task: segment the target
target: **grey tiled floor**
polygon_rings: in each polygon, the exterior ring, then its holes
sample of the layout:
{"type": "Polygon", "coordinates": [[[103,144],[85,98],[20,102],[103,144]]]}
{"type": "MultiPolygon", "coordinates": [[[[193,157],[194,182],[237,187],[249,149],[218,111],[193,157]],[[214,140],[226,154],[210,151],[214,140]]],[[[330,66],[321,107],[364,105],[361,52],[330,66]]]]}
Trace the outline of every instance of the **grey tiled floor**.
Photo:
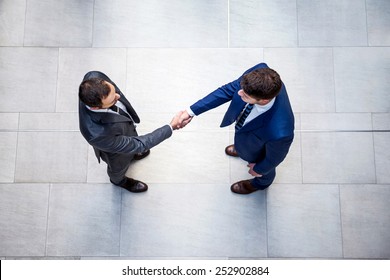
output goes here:
{"type": "Polygon", "coordinates": [[[124,0],[0,0],[0,258],[329,258],[390,258],[390,0],[257,0],[202,0],[132,1],[124,0]],[[221,107],[195,118],[188,126],[154,149],[149,157],[131,166],[127,174],[150,184],[147,193],[132,194],[110,184],[103,164],[99,165],[78,130],[77,88],[84,74],[90,70],[101,70],[113,79],[131,101],[141,116],[139,132],[143,134],[169,122],[174,114],[219,86],[236,78],[248,68],[263,61],[280,73],[287,87],[296,117],[296,137],[288,157],[278,168],[276,181],[267,191],[241,196],[229,192],[231,183],[249,177],[245,162],[225,156],[224,147],[233,141],[232,128],[219,129],[219,123],[227,106],[221,107]]]}

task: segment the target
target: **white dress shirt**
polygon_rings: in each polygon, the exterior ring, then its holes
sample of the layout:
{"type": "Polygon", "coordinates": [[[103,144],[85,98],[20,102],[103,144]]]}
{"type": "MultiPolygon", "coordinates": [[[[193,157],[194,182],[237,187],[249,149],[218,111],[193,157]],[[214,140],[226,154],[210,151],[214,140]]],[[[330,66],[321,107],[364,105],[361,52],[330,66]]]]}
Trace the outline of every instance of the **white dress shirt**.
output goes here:
{"type": "Polygon", "coordinates": [[[255,104],[250,113],[245,120],[245,121],[243,125],[244,126],[251,121],[260,115],[268,111],[273,105],[275,101],[275,98],[273,98],[270,102],[265,105],[261,105],[255,104]]]}

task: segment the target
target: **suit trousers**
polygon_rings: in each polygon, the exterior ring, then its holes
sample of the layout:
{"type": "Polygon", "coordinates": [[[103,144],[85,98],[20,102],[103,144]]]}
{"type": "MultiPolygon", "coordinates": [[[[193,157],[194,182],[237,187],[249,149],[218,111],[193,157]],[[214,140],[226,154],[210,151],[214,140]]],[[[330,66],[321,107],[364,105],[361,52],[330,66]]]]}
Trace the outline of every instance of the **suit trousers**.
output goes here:
{"type": "MultiPolygon", "coordinates": [[[[100,157],[107,165],[107,173],[110,179],[111,183],[118,185],[123,185],[126,181],[126,177],[125,175],[135,155],[131,153],[130,154],[120,153],[112,153],[100,151],[100,157]]],[[[129,128],[127,132],[127,136],[139,136],[135,128],[134,123],[128,122],[129,128]]]]}
{"type": "Polygon", "coordinates": [[[125,175],[133,159],[133,154],[106,153],[106,152],[101,151],[100,155],[102,160],[107,163],[107,173],[110,178],[110,180],[113,184],[117,185],[121,185],[126,182],[126,177],[125,175]]]}
{"type": "Polygon", "coordinates": [[[251,180],[250,181],[252,185],[253,186],[258,189],[261,190],[263,190],[269,187],[275,179],[276,173],[275,168],[268,173],[260,177],[256,177],[251,180]]]}

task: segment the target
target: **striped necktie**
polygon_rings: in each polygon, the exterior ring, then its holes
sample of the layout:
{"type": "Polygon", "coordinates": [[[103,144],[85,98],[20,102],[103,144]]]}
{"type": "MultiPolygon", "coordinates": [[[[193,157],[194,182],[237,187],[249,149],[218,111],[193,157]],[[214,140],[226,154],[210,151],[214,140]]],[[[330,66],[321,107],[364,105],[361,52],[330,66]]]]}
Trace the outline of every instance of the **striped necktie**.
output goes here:
{"type": "Polygon", "coordinates": [[[247,118],[251,111],[254,105],[252,104],[248,104],[241,115],[235,126],[236,131],[237,130],[241,129],[244,123],[246,118],[247,118]]]}

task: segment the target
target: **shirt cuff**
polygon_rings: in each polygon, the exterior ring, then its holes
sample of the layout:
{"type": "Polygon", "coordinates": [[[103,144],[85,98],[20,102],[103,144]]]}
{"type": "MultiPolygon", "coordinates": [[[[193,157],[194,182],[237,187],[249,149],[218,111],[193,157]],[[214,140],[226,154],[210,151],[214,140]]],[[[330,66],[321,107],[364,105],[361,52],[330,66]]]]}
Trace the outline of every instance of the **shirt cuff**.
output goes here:
{"type": "Polygon", "coordinates": [[[192,117],[196,115],[195,114],[191,109],[189,106],[186,110],[188,114],[192,117]]]}

